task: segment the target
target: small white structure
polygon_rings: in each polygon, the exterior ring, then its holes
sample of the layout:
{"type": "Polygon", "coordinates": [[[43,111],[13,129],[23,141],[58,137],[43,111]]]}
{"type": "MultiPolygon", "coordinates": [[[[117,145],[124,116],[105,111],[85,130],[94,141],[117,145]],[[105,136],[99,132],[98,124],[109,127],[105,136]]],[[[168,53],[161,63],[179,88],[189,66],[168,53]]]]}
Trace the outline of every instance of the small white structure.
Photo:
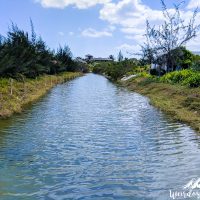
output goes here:
{"type": "Polygon", "coordinates": [[[88,62],[110,62],[114,60],[110,58],[102,58],[100,57],[96,58],[89,54],[88,53],[85,57],[85,61],[88,62]]]}
{"type": "Polygon", "coordinates": [[[153,69],[157,69],[157,64],[154,64],[152,63],[150,68],[153,69]]]}
{"type": "Polygon", "coordinates": [[[160,65],[152,63],[150,67],[150,69],[154,69],[159,70],[161,69],[167,71],[167,65],[166,64],[160,65]]]}
{"type": "Polygon", "coordinates": [[[133,78],[137,77],[137,75],[132,75],[124,77],[120,80],[123,81],[127,81],[133,78]]]}
{"type": "Polygon", "coordinates": [[[83,59],[79,57],[78,57],[74,60],[76,61],[83,64],[87,64],[87,62],[83,59]]]}

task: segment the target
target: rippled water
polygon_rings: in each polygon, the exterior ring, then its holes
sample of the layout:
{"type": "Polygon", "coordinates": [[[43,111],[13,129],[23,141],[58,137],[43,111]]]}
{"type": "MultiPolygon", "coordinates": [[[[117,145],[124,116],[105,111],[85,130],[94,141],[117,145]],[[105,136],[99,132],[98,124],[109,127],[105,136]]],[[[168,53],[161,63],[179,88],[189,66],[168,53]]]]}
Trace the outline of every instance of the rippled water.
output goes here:
{"type": "Polygon", "coordinates": [[[148,199],[170,199],[169,190],[180,188],[193,178],[200,176],[200,140],[196,133],[184,124],[175,123],[149,104],[148,99],[136,93],[130,92],[116,86],[100,75],[89,74],[65,84],[57,86],[47,95],[22,114],[0,123],[0,199],[11,200],[26,199],[30,200],[41,199],[55,200],[74,199],[100,199],[104,200],[117,199],[131,200],[148,199]]]}

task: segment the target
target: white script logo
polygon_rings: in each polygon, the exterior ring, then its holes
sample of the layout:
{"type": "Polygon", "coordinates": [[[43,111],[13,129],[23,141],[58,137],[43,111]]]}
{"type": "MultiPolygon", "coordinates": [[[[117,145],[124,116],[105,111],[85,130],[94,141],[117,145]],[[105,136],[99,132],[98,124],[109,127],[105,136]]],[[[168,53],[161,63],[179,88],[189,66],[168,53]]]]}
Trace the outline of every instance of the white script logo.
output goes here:
{"type": "Polygon", "coordinates": [[[200,178],[196,179],[195,178],[191,180],[182,188],[185,189],[190,189],[191,190],[196,189],[200,189],[200,178]]]}
{"type": "Polygon", "coordinates": [[[197,197],[195,198],[200,199],[200,178],[193,178],[193,179],[189,181],[186,185],[183,186],[182,190],[172,190],[168,191],[170,192],[170,198],[175,200],[176,199],[185,199],[197,197]]]}

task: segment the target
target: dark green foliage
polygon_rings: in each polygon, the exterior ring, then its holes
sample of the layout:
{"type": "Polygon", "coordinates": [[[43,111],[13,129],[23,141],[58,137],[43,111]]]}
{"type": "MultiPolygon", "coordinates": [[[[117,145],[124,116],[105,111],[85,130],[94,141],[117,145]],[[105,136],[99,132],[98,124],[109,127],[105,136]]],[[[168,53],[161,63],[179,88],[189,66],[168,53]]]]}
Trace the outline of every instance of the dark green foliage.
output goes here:
{"type": "Polygon", "coordinates": [[[158,75],[158,71],[155,69],[150,69],[150,74],[153,75],[158,75]]]}
{"type": "Polygon", "coordinates": [[[191,68],[196,71],[200,71],[200,56],[198,55],[194,55],[193,58],[193,62],[191,68]]]}
{"type": "Polygon", "coordinates": [[[59,48],[56,54],[51,50],[47,46],[41,37],[37,37],[36,32],[35,34],[34,27],[32,21],[30,21],[31,25],[31,34],[29,37],[29,33],[24,31],[20,29],[16,25],[12,23],[11,28],[10,26],[6,37],[0,36],[0,77],[16,77],[21,74],[27,77],[33,78],[41,74],[53,74],[65,71],[80,71],[76,64],[72,58],[72,54],[69,48],[66,46],[63,48],[59,48]]]}
{"type": "Polygon", "coordinates": [[[114,61],[115,59],[114,55],[111,55],[108,57],[114,61]]]}
{"type": "MultiPolygon", "coordinates": [[[[93,73],[102,74],[103,74],[105,70],[104,66],[103,67],[102,64],[96,64],[93,68],[93,73]]],[[[106,65],[107,68],[107,63],[104,63],[105,66],[106,65]]]]}
{"type": "Polygon", "coordinates": [[[121,49],[118,55],[118,60],[119,62],[123,61],[123,55],[121,51],[121,49]]]}
{"type": "Polygon", "coordinates": [[[191,68],[194,69],[192,70],[200,71],[200,61],[195,61],[195,63],[194,61],[191,68]]]}
{"type": "Polygon", "coordinates": [[[57,51],[56,55],[56,59],[60,61],[61,62],[63,63],[61,64],[67,65],[67,63],[72,62],[72,54],[69,47],[68,46],[64,46],[62,49],[61,45],[57,51]]]}
{"type": "Polygon", "coordinates": [[[162,76],[167,72],[163,69],[160,69],[160,73],[157,69],[150,69],[150,74],[156,76],[162,76]]]}
{"type": "Polygon", "coordinates": [[[112,78],[113,80],[117,80],[117,79],[122,77],[123,76],[125,71],[125,66],[121,63],[117,63],[119,64],[113,63],[115,64],[110,63],[110,66],[109,64],[106,70],[106,74],[112,78]]]}
{"type": "Polygon", "coordinates": [[[191,67],[193,60],[193,54],[188,50],[184,47],[180,47],[178,48],[177,48],[171,51],[171,55],[173,59],[174,62],[172,63],[173,69],[174,70],[176,70],[177,67],[180,67],[182,69],[187,69],[191,67]]]}

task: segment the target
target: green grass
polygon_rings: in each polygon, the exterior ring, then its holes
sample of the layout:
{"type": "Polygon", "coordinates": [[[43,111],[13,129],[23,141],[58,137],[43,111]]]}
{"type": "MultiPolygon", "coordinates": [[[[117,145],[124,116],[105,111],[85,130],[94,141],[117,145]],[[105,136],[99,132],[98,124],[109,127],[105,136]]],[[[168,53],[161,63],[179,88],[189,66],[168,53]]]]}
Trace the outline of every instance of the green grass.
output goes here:
{"type": "Polygon", "coordinates": [[[65,82],[81,75],[81,73],[78,73],[67,72],[57,75],[46,75],[38,77],[35,79],[25,79],[24,82],[22,81],[13,80],[5,78],[1,78],[0,81],[0,118],[5,118],[9,117],[14,113],[20,113],[26,105],[37,100],[45,94],[53,87],[57,84],[65,82]],[[12,83],[12,88],[11,86],[12,83]]]}
{"type": "Polygon", "coordinates": [[[175,84],[164,83],[158,82],[148,78],[144,77],[138,77],[136,78],[120,84],[122,84],[132,90],[149,97],[151,101],[151,103],[163,111],[168,114],[177,121],[183,122],[189,125],[194,129],[200,133],[200,87],[195,88],[191,88],[185,85],[175,84]]]}

